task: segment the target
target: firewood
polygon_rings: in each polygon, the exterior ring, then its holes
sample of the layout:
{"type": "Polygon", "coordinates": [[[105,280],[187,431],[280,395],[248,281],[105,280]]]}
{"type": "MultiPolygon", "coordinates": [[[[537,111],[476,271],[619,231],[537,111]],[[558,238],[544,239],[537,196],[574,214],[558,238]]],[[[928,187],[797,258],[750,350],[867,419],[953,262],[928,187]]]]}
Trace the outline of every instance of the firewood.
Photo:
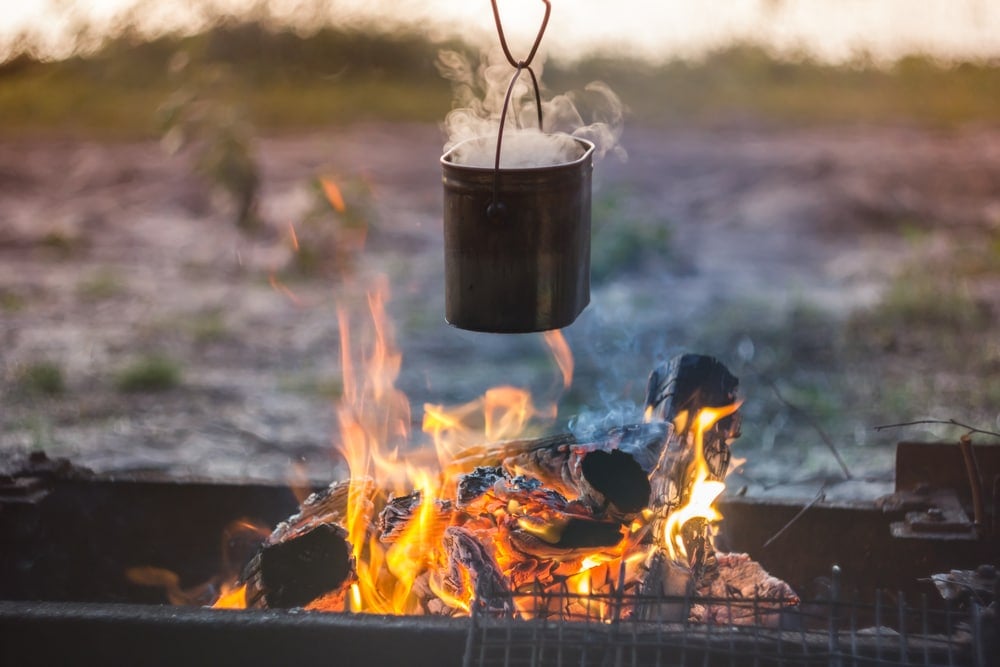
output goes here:
{"type": "Polygon", "coordinates": [[[458,485],[457,504],[466,514],[489,516],[493,520],[488,529],[500,531],[511,547],[524,555],[559,562],[574,559],[601,549],[616,546],[623,539],[623,525],[618,521],[593,515],[589,507],[576,500],[568,500],[555,489],[543,486],[540,480],[521,475],[512,476],[501,467],[481,467],[462,477],[458,485]]]}
{"type": "MultiPolygon", "coordinates": [[[[656,367],[649,377],[645,405],[648,418],[669,423],[673,426],[661,451],[661,457],[650,477],[651,499],[650,507],[654,512],[652,534],[662,536],[664,523],[672,510],[684,504],[690,496],[696,452],[693,444],[695,437],[695,417],[703,408],[722,408],[736,404],[738,380],[721,362],[709,356],[684,354],[656,367]]],[[[728,470],[730,455],[730,442],[739,435],[740,417],[737,411],[719,420],[702,434],[703,453],[710,479],[723,480],[728,470]]],[[[714,556],[705,523],[680,528],[686,531],[683,539],[693,547],[686,550],[692,556],[687,563],[700,577],[714,556]]]]}
{"type": "Polygon", "coordinates": [[[518,551],[540,558],[545,558],[557,562],[581,557],[603,549],[617,546],[623,538],[622,525],[615,521],[603,521],[579,516],[564,515],[541,519],[524,516],[510,530],[510,539],[512,544],[518,551]]]}
{"type": "Polygon", "coordinates": [[[717,558],[717,573],[713,578],[698,583],[697,593],[700,597],[712,599],[692,606],[692,620],[709,623],[724,624],[777,626],[780,619],[780,611],[798,605],[799,599],[793,589],[785,582],[771,575],[745,553],[718,553],[717,558]]]}
{"type": "Polygon", "coordinates": [[[513,474],[521,474],[537,478],[566,497],[578,499],[599,515],[604,513],[623,522],[628,521],[649,504],[650,492],[649,476],[659,459],[661,450],[671,428],[668,424],[662,422],[653,424],[638,424],[618,428],[596,435],[592,442],[570,443],[563,440],[556,443],[541,442],[533,446],[528,446],[505,459],[501,465],[513,474]]]}
{"type": "Polygon", "coordinates": [[[471,579],[474,598],[475,602],[494,615],[509,616],[513,610],[510,594],[510,583],[487,550],[471,531],[457,526],[451,526],[445,530],[444,543],[449,562],[449,569],[444,581],[452,595],[460,595],[464,589],[462,571],[467,571],[471,579]]]}
{"type": "Polygon", "coordinates": [[[245,569],[244,578],[247,585],[247,605],[268,608],[288,608],[305,606],[319,597],[338,592],[349,580],[355,568],[346,531],[336,524],[319,523],[278,542],[266,542],[245,569]]]}
{"type": "MultiPolygon", "coordinates": [[[[404,496],[395,497],[390,499],[378,517],[378,529],[379,539],[382,543],[389,544],[395,543],[406,529],[410,522],[419,511],[423,495],[418,491],[404,496]]],[[[434,499],[430,526],[424,528],[430,532],[441,534],[454,516],[455,509],[451,501],[434,499]]]]}
{"type": "Polygon", "coordinates": [[[649,553],[646,559],[641,565],[636,578],[639,582],[639,600],[634,611],[638,618],[659,622],[676,622],[685,620],[687,612],[687,600],[694,591],[694,579],[690,569],[673,561],[665,549],[656,546],[649,553]]]}
{"type": "MultiPolygon", "coordinates": [[[[651,372],[648,382],[645,403],[647,415],[650,420],[677,424],[683,412],[688,416],[671,437],[675,439],[685,438],[689,433],[695,414],[704,407],[727,407],[737,401],[738,379],[717,359],[706,355],[682,354],[658,366],[651,372]]],[[[724,479],[729,463],[729,451],[728,442],[740,435],[740,417],[737,412],[720,420],[705,436],[705,454],[710,471],[715,479],[724,479]]]]}
{"type": "Polygon", "coordinates": [[[348,502],[350,493],[356,494],[356,503],[370,516],[374,507],[375,484],[371,479],[353,480],[344,480],[335,482],[325,489],[312,494],[304,500],[298,512],[276,526],[268,542],[277,543],[291,538],[294,534],[302,532],[307,528],[322,524],[334,524],[343,525],[347,517],[348,502]]]}
{"type": "Polygon", "coordinates": [[[328,488],[311,495],[300,506],[299,512],[278,524],[244,568],[241,579],[247,585],[246,600],[250,607],[281,608],[304,606],[323,596],[334,596],[352,580],[355,566],[347,532],[342,525],[346,518],[349,495],[353,490],[362,506],[370,507],[375,484],[370,480],[356,480],[353,484],[348,480],[332,483],[328,488]]]}

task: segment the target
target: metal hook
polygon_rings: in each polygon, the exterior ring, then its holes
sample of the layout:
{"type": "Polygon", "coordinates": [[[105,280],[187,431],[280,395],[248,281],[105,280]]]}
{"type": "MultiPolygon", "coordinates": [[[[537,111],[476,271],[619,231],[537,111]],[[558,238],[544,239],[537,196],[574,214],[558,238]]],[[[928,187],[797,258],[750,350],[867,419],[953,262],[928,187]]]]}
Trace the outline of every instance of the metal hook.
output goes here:
{"type": "Polygon", "coordinates": [[[491,0],[494,17],[502,48],[506,58],[512,66],[519,69],[530,66],[533,59],[539,46],[547,25],[551,11],[551,7],[550,0],[541,0],[545,5],[545,13],[541,25],[531,49],[526,59],[522,61],[515,60],[508,46],[503,29],[498,7],[497,0],[491,0]]]}
{"type": "Polygon", "coordinates": [[[494,17],[502,49],[507,60],[515,69],[504,98],[499,123],[494,168],[493,191],[492,201],[487,212],[491,219],[501,218],[504,211],[503,205],[498,201],[499,175],[504,124],[507,117],[510,101],[514,87],[522,71],[527,70],[531,77],[535,98],[539,132],[543,131],[543,115],[538,80],[531,66],[545,31],[551,11],[550,0],[542,0],[545,6],[545,13],[540,27],[527,58],[518,62],[511,53],[507,43],[498,9],[497,0],[491,0],[494,17]]]}

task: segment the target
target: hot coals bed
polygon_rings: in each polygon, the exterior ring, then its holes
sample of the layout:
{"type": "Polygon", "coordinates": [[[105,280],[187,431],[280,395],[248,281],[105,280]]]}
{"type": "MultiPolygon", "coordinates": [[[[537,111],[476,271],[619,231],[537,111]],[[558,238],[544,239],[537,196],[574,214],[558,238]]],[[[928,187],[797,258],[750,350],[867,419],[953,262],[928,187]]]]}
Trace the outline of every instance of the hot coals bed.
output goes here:
{"type": "MultiPolygon", "coordinates": [[[[718,502],[725,517],[716,543],[731,552],[747,552],[800,593],[800,605],[775,611],[770,600],[754,597],[630,596],[621,591],[589,596],[569,589],[545,591],[526,603],[548,611],[528,621],[497,614],[488,607],[473,605],[471,617],[392,616],[288,610],[211,610],[197,604],[218,594],[211,585],[255,548],[246,524],[272,525],[297,509],[292,491],[282,487],[97,477],[39,458],[18,474],[4,479],[0,497],[0,600],[0,664],[295,664],[320,661],[332,664],[397,665],[743,665],[856,664],[995,665],[995,616],[989,607],[990,571],[975,568],[998,557],[996,535],[962,538],[955,530],[921,534],[912,496],[921,495],[929,507],[940,494],[932,474],[946,480],[960,506],[970,503],[954,446],[900,445],[898,462],[909,471],[896,476],[919,489],[900,488],[893,503],[780,503],[734,498],[718,502]],[[180,606],[167,605],[163,590],[137,585],[128,573],[152,564],[176,575],[171,594],[180,606]],[[927,578],[954,570],[950,596],[943,601],[927,578]],[[691,623],[692,609],[702,616],[710,609],[711,623],[691,623]],[[902,535],[899,527],[918,524],[917,535],[902,535]]],[[[994,448],[976,448],[982,476],[995,474],[994,448]]],[[[987,493],[987,508],[996,501],[987,493]]]]}

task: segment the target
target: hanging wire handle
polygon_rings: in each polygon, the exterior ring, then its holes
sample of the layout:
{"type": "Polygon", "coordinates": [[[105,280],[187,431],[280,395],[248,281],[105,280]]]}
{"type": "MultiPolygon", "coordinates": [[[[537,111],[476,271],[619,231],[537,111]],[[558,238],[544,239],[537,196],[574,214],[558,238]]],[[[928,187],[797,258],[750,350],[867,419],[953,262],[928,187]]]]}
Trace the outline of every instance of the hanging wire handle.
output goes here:
{"type": "MultiPolygon", "coordinates": [[[[506,92],[500,117],[495,158],[492,201],[487,210],[487,215],[492,218],[502,215],[503,207],[498,198],[500,162],[504,125],[507,116],[510,101],[514,87],[523,70],[527,70],[531,77],[535,98],[539,132],[543,127],[543,118],[539,86],[537,78],[531,66],[547,26],[551,11],[550,0],[542,0],[545,6],[545,13],[540,27],[531,49],[526,59],[518,61],[513,56],[507,43],[498,8],[497,0],[491,0],[495,22],[502,49],[507,60],[515,69],[506,92]]],[[[515,116],[515,122],[519,128],[519,121],[515,116]]]]}

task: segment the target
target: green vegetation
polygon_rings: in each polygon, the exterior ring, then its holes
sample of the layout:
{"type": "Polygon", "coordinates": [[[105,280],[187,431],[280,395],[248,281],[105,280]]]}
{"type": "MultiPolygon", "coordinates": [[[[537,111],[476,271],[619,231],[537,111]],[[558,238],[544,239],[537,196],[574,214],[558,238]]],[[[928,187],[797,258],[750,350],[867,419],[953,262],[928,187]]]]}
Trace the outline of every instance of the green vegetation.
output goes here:
{"type": "Polygon", "coordinates": [[[862,60],[840,67],[821,64],[805,56],[779,60],[757,45],[745,44],[723,48],[696,62],[674,61],[659,66],[606,57],[594,57],[566,71],[554,65],[546,68],[546,82],[555,90],[578,88],[594,78],[608,82],[628,106],[633,117],[647,123],[696,122],[712,124],[749,118],[784,123],[913,122],[948,128],[969,122],[995,122],[1000,116],[1000,67],[995,63],[964,63],[953,66],[922,56],[909,56],[886,68],[862,60]]]}
{"type": "Polygon", "coordinates": [[[290,30],[271,29],[254,22],[222,25],[202,34],[184,38],[164,37],[145,42],[128,35],[110,41],[96,53],[59,62],[37,62],[23,55],[0,66],[0,132],[16,134],[52,132],[113,137],[150,137],[160,135],[162,116],[157,116],[162,105],[178,91],[176,73],[171,73],[171,64],[186,59],[197,75],[207,79],[222,70],[228,74],[224,86],[213,91],[220,106],[242,107],[253,126],[273,130],[293,129],[366,119],[437,121],[444,117],[450,102],[449,84],[437,76],[434,64],[438,47],[418,34],[381,35],[327,28],[305,37],[290,30]]]}
{"type": "Polygon", "coordinates": [[[784,444],[832,463],[821,445],[817,426],[842,445],[845,456],[863,461],[874,453],[861,446],[876,441],[890,443],[915,434],[904,432],[872,433],[871,426],[935,417],[993,428],[1000,405],[1000,343],[997,334],[1000,304],[988,285],[1000,284],[1000,257],[989,243],[958,242],[950,252],[934,251],[934,243],[914,246],[912,263],[902,269],[875,304],[842,316],[802,302],[785,309],[766,303],[724,303],[717,306],[714,316],[682,336],[687,345],[718,355],[739,375],[745,396],[743,444],[768,448],[784,444]],[[852,455],[852,441],[860,446],[852,455]]]}
{"type": "Polygon", "coordinates": [[[49,251],[57,257],[61,259],[66,259],[78,253],[85,245],[85,239],[62,230],[53,230],[44,235],[39,241],[39,246],[49,251]]]}
{"type": "Polygon", "coordinates": [[[300,277],[314,277],[318,275],[338,276],[353,269],[368,236],[377,220],[374,196],[370,184],[364,178],[321,175],[310,183],[312,199],[312,207],[295,226],[295,248],[289,268],[294,275],[300,277]]]}
{"type": "Polygon", "coordinates": [[[124,281],[116,271],[109,267],[102,267],[81,281],[77,286],[77,295],[85,301],[100,301],[109,299],[124,293],[125,289],[124,281]]]}
{"type": "Polygon", "coordinates": [[[668,220],[657,218],[648,210],[635,211],[637,199],[622,190],[616,190],[599,195],[592,208],[593,229],[591,259],[591,277],[595,284],[602,284],[617,276],[639,273],[653,264],[664,264],[674,261],[671,244],[671,224],[668,220]]]}
{"type": "MultiPolygon", "coordinates": [[[[180,329],[189,336],[194,343],[205,344],[225,340],[231,333],[226,321],[225,312],[220,308],[211,308],[181,317],[179,323],[180,329]]],[[[164,326],[174,326],[165,324],[164,326]]]]}
{"type": "Polygon", "coordinates": [[[279,378],[279,387],[284,391],[310,396],[328,399],[339,399],[343,394],[343,385],[340,377],[322,376],[311,373],[300,373],[279,378]]]}
{"type": "Polygon", "coordinates": [[[172,153],[190,147],[193,154],[194,168],[210,185],[228,198],[236,225],[244,231],[252,231],[261,226],[257,211],[260,176],[254,149],[253,131],[246,117],[246,111],[238,102],[238,97],[225,94],[232,86],[232,77],[227,67],[217,66],[198,68],[190,66],[189,55],[179,51],[171,60],[169,70],[178,87],[159,109],[164,133],[161,143],[172,153]]]}
{"type": "Polygon", "coordinates": [[[62,369],[58,364],[48,361],[41,361],[27,365],[18,374],[18,386],[26,392],[37,395],[47,395],[51,396],[61,394],[65,389],[65,383],[62,369]]]}
{"type": "Polygon", "coordinates": [[[0,289],[0,312],[11,313],[20,312],[26,305],[26,300],[19,294],[11,290],[0,289]]]}
{"type": "MultiPolygon", "coordinates": [[[[178,89],[169,64],[187,58],[191,71],[227,71],[228,82],[216,92],[222,102],[244,108],[248,123],[261,130],[282,131],[363,120],[438,122],[444,118],[452,100],[448,82],[437,73],[435,63],[440,47],[472,53],[470,45],[434,43],[417,32],[390,34],[328,27],[308,35],[252,21],[237,23],[230,21],[199,35],[142,41],[129,35],[110,40],[94,54],[58,62],[37,62],[24,55],[0,65],[0,134],[53,133],[117,137],[150,137],[159,135],[157,111],[178,89]]],[[[608,56],[595,56],[570,66],[553,61],[546,64],[544,82],[549,91],[580,90],[588,81],[603,80],[618,93],[634,120],[646,124],[693,122],[709,124],[749,118],[782,123],[870,122],[905,121],[948,127],[968,122],[994,122],[1000,115],[1000,69],[993,63],[944,64],[922,56],[908,57],[887,68],[862,60],[840,67],[824,65],[803,56],[778,59],[759,46],[737,44],[697,60],[652,64],[608,56]]]]}
{"type": "Polygon", "coordinates": [[[157,355],[150,355],[136,360],[121,370],[115,378],[115,386],[119,391],[131,393],[136,392],[156,392],[170,390],[180,385],[182,375],[179,363],[166,357],[157,355]]]}

